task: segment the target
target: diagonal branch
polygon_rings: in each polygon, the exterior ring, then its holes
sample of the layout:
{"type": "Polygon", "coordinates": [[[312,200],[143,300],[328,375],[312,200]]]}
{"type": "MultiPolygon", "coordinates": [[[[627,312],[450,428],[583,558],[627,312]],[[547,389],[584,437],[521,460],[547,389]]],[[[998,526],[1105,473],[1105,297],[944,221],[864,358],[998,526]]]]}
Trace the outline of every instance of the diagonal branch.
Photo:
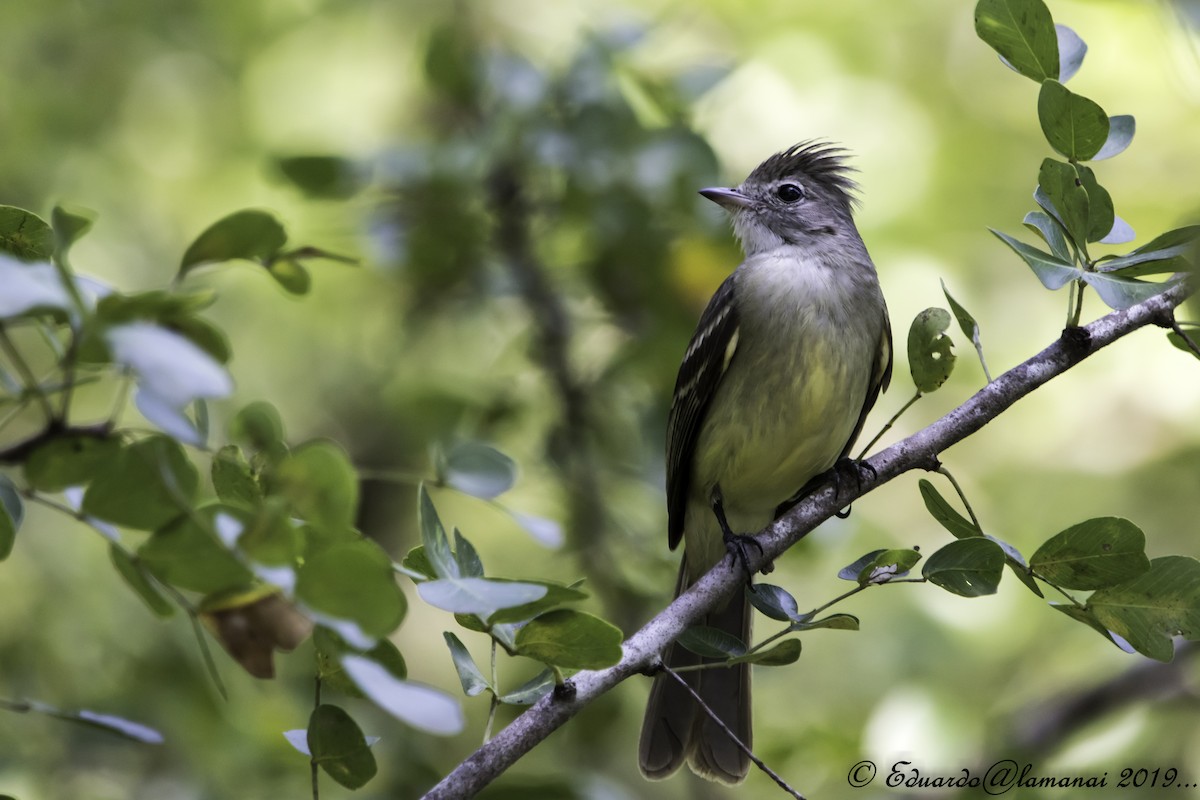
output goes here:
{"type": "MultiPolygon", "coordinates": [[[[756,537],[763,550],[748,553],[751,570],[761,569],[848,503],[896,477],[914,469],[936,470],[941,452],[974,433],[1012,406],[1015,402],[1104,347],[1148,324],[1170,328],[1173,310],[1192,292],[1191,284],[1183,282],[1129,309],[1112,313],[1084,327],[1071,328],[1045,350],[1002,375],[938,421],[867,460],[862,482],[857,485],[843,483],[840,495],[830,486],[819,489],[756,537]]],[[[589,703],[630,676],[646,670],[656,656],[691,624],[743,585],[743,575],[725,559],[625,642],[621,662],[604,670],[579,672],[573,679],[575,694],[569,699],[560,699],[555,692],[541,700],[464,761],[425,795],[425,800],[471,797],[589,703]]]]}

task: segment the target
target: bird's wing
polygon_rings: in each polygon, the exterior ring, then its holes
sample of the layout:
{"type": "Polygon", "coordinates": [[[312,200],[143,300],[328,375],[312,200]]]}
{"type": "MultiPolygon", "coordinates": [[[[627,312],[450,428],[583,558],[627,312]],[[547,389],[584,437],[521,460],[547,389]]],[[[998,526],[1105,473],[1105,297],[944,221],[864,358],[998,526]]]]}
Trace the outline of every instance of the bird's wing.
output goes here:
{"type": "Polygon", "coordinates": [[[875,404],[881,392],[887,389],[891,379],[893,364],[892,352],[893,348],[891,327],[886,310],[883,311],[884,324],[878,348],[875,355],[870,373],[870,382],[864,399],[864,403],[853,432],[840,457],[847,458],[865,423],[868,414],[875,404]]]}
{"type": "Polygon", "coordinates": [[[734,301],[734,276],[730,275],[716,291],[702,315],[680,366],[668,419],[666,464],[668,511],[668,540],[672,550],[682,538],[686,504],[691,476],[691,467],[702,423],[712,400],[736,350],[739,324],[734,301]]]}

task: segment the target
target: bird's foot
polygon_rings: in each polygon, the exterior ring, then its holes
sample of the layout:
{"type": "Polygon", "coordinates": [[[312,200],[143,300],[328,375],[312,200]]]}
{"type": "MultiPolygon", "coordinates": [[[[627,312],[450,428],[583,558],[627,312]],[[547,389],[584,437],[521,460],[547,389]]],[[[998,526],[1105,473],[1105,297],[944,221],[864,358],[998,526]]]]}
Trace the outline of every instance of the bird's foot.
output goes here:
{"type": "MultiPolygon", "coordinates": [[[[750,568],[747,550],[752,547],[756,549],[761,557],[764,549],[754,536],[746,534],[735,534],[726,530],[723,536],[726,549],[733,557],[731,568],[735,565],[740,564],[745,574],[747,584],[752,592],[754,589],[752,581],[753,572],[750,568]]],[[[764,568],[764,571],[769,571],[769,568],[764,568]]]]}

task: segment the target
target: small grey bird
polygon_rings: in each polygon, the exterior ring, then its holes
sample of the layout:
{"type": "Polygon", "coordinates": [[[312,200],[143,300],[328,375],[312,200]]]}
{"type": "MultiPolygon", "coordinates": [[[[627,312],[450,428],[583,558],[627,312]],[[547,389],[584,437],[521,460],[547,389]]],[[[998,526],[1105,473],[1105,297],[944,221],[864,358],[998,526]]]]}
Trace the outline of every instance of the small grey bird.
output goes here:
{"type": "MultiPolygon", "coordinates": [[[[892,366],[892,338],[887,311],[874,266],[852,219],[855,189],[841,149],[823,142],[805,142],[767,158],[738,188],[705,188],[699,193],[727,209],[747,257],[717,290],[701,317],[680,367],[668,422],[666,466],[670,548],[686,542],[676,588],[677,597],[737,545],[735,535],[760,532],[813,479],[847,456],[880,392],[888,387],[892,366]]],[[[693,773],[730,785],[744,780],[750,760],[673,679],[662,673],[654,681],[642,729],[638,758],[644,776],[665,779],[686,760],[693,773]]],[[[682,672],[693,689],[748,748],[751,744],[750,670],[748,665],[682,672]]],[[[742,592],[700,622],[750,642],[751,609],[742,592]]],[[[674,644],[663,659],[673,669],[702,663],[701,658],[674,644]]]]}

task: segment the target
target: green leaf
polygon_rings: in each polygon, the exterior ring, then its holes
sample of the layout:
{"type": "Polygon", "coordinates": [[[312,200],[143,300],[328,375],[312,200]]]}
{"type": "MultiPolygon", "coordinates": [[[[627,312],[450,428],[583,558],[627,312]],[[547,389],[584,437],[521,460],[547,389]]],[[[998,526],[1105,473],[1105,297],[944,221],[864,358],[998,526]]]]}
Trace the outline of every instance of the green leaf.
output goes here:
{"type": "Polygon", "coordinates": [[[523,706],[532,705],[554,689],[555,682],[554,671],[545,669],[513,691],[499,696],[498,701],[505,704],[523,706]]]}
{"type": "Polygon", "coordinates": [[[286,258],[269,261],[266,267],[268,273],[284,290],[293,295],[302,296],[308,293],[311,287],[311,277],[308,269],[294,259],[286,258]]]}
{"type": "Polygon", "coordinates": [[[974,317],[950,294],[942,279],[941,283],[944,294],[958,323],[961,330],[972,342],[976,350],[986,377],[991,380],[984,357],[981,339],[980,327],[974,317]]]}
{"type": "Polygon", "coordinates": [[[410,550],[401,561],[401,566],[408,570],[424,576],[429,579],[437,578],[437,574],[427,556],[425,550],[424,545],[418,545],[410,550]]]}
{"type": "Polygon", "coordinates": [[[421,684],[398,679],[382,666],[369,659],[354,655],[345,655],[342,660],[346,673],[372,702],[391,715],[412,726],[434,735],[451,736],[461,732],[465,724],[462,708],[458,701],[444,692],[421,684]]]}
{"type": "Polygon", "coordinates": [[[944,499],[931,482],[925,479],[920,479],[918,485],[924,503],[931,516],[949,532],[958,539],[964,539],[982,536],[983,532],[976,524],[960,514],[944,499]]]}
{"type": "Polygon", "coordinates": [[[215,532],[218,516],[223,515],[234,521],[238,520],[237,509],[215,505],[199,509],[191,514],[180,516],[159,528],[138,550],[138,561],[146,570],[163,583],[206,594],[210,594],[246,585],[252,581],[253,575],[222,543],[215,532]]]}
{"type": "Polygon", "coordinates": [[[50,263],[24,263],[0,252],[0,285],[5,289],[0,295],[0,319],[40,315],[50,311],[71,309],[72,302],[56,269],[50,263]]]}
{"type": "Polygon", "coordinates": [[[1100,242],[1112,232],[1116,219],[1110,194],[1104,187],[1098,184],[1093,170],[1084,165],[1076,165],[1076,170],[1088,195],[1089,220],[1088,227],[1088,242],[1100,242]]]}
{"type": "Polygon", "coordinates": [[[1028,212],[1022,222],[1026,227],[1038,233],[1051,249],[1052,254],[1058,259],[1069,266],[1073,261],[1063,229],[1057,220],[1044,211],[1039,210],[1028,212]]]}
{"type": "Polygon", "coordinates": [[[9,254],[22,261],[41,261],[50,259],[54,250],[54,237],[50,226],[43,219],[29,211],[8,205],[0,205],[0,252],[9,254]]]}
{"type": "Polygon", "coordinates": [[[1099,633],[1108,641],[1129,654],[1137,651],[1124,639],[1108,630],[1102,625],[1097,617],[1089,610],[1067,603],[1056,603],[1052,602],[1049,606],[1071,618],[1086,625],[1099,633]]]}
{"type": "Polygon", "coordinates": [[[805,619],[800,619],[789,626],[791,630],[800,631],[822,629],[845,630],[852,630],[856,631],[860,629],[859,619],[853,615],[838,613],[819,619],[809,621],[805,619]]]}
{"type": "Polygon", "coordinates": [[[101,470],[106,469],[120,450],[120,442],[114,438],[76,434],[53,439],[34,450],[26,461],[24,467],[24,475],[32,488],[46,492],[57,492],[72,486],[83,486],[90,482],[101,470]]]}
{"type": "Polygon", "coordinates": [[[434,505],[423,484],[419,489],[419,521],[425,558],[433,568],[437,576],[443,578],[461,578],[461,571],[434,505]]]}
{"type": "MultiPolygon", "coordinates": [[[[1195,351],[1181,335],[1173,331],[1167,333],[1168,341],[1176,348],[1196,358],[1200,359],[1200,354],[1197,354],[1195,351]]],[[[1191,337],[1194,343],[1197,338],[1194,331],[1191,337]]]]}
{"type": "Polygon", "coordinates": [[[1158,295],[1176,285],[1176,279],[1159,282],[1148,282],[1109,273],[1100,273],[1090,272],[1083,275],[1083,280],[1094,289],[1105,304],[1116,310],[1123,310],[1158,295]]]}
{"type": "Polygon", "coordinates": [[[918,314],[910,327],[908,338],[908,355],[910,370],[916,388],[923,394],[934,391],[944,384],[952,372],[956,358],[951,340],[945,333],[951,323],[951,316],[946,310],[938,308],[928,308],[918,314]]]}
{"type": "Polygon", "coordinates": [[[7,476],[0,472],[0,560],[6,559],[11,552],[15,539],[16,532],[19,528],[24,516],[24,504],[15,486],[7,476]]]}
{"type": "Polygon", "coordinates": [[[1166,556],[1151,560],[1150,569],[1128,582],[1098,590],[1089,598],[1087,606],[1104,627],[1128,641],[1138,652],[1160,661],[1170,661],[1173,655],[1172,637],[1178,635],[1190,640],[1200,637],[1200,561],[1185,556],[1166,556]]]}
{"type": "Polygon", "coordinates": [[[389,639],[381,639],[371,648],[363,650],[352,647],[333,630],[318,625],[314,630],[313,637],[316,652],[318,673],[325,687],[334,689],[350,696],[360,698],[364,696],[362,692],[346,673],[341,660],[345,654],[360,655],[383,666],[393,676],[402,680],[407,679],[407,667],[403,657],[395,645],[389,639]]]}
{"type": "Polygon", "coordinates": [[[788,621],[800,618],[797,601],[791,594],[781,587],[764,583],[755,584],[751,592],[748,587],[745,595],[753,606],[771,619],[782,621],[788,621]]]}
{"type": "Polygon", "coordinates": [[[1011,237],[997,230],[989,229],[998,238],[1006,244],[1024,260],[1047,289],[1056,290],[1083,276],[1083,271],[1071,264],[1011,237]]]}
{"type": "MultiPolygon", "coordinates": [[[[237,549],[245,555],[253,567],[260,565],[293,567],[297,565],[303,549],[301,534],[289,514],[287,504],[279,498],[271,498],[254,510],[254,515],[245,526],[236,543],[237,549]]],[[[268,571],[255,569],[260,578],[271,583],[268,571]]]]}
{"type": "Polygon", "coordinates": [[[454,555],[461,575],[467,578],[482,578],[484,574],[484,568],[481,560],[473,545],[462,534],[456,527],[454,531],[455,547],[454,555]]]}
{"type": "Polygon", "coordinates": [[[313,761],[340,785],[350,789],[360,788],[376,775],[377,767],[374,757],[362,731],[354,720],[341,707],[322,703],[314,709],[308,722],[307,745],[313,761]]]}
{"type": "MultiPolygon", "coordinates": [[[[1043,161],[1039,171],[1038,184],[1051,208],[1046,208],[1046,212],[1056,212],[1058,219],[1062,222],[1069,237],[1076,245],[1081,247],[1087,242],[1090,222],[1088,195],[1074,166],[1070,164],[1048,158],[1043,161]]],[[[1035,199],[1043,200],[1035,194],[1035,199]]]]}
{"type": "Polygon", "coordinates": [[[1100,258],[1096,268],[1101,272],[1112,272],[1125,269],[1152,261],[1166,261],[1176,257],[1185,257],[1194,253],[1200,238],[1200,225],[1191,225],[1169,231],[1157,237],[1148,243],[1123,256],[1100,258]]]}
{"type": "Polygon", "coordinates": [[[479,669],[470,653],[456,635],[450,632],[444,632],[443,636],[449,649],[464,692],[469,697],[474,697],[492,688],[490,684],[479,669]]]}
{"type": "Polygon", "coordinates": [[[1060,64],[1057,35],[1051,15],[1042,0],[979,0],[975,10],[975,28],[979,37],[990,46],[1017,72],[1038,82],[1059,77],[1060,64]]]}
{"type": "MultiPolygon", "coordinates": [[[[566,603],[579,601],[588,598],[587,594],[573,587],[554,582],[531,580],[520,582],[529,585],[536,585],[546,589],[545,595],[535,602],[497,610],[486,620],[492,625],[523,622],[566,603]]],[[[491,579],[498,582],[506,582],[506,579],[491,579]]]]}
{"type": "MultiPolygon", "coordinates": [[[[371,540],[361,539],[353,542],[334,545],[307,559],[297,572],[296,597],[315,611],[333,618],[354,622],[367,637],[380,638],[392,632],[402,621],[406,611],[406,601],[395,581],[390,560],[381,548],[371,540]]],[[[316,621],[322,624],[329,624],[319,616],[316,621]]]]}
{"type": "Polygon", "coordinates": [[[620,630],[607,621],[586,613],[568,609],[558,609],[540,615],[521,628],[516,637],[516,648],[520,654],[560,668],[583,669],[601,669],[619,663],[622,654],[621,645],[623,637],[620,630]]]}
{"type": "Polygon", "coordinates": [[[973,597],[992,594],[997,590],[1005,562],[1005,553],[995,542],[983,537],[975,537],[952,542],[933,553],[926,562],[922,571],[923,576],[931,582],[950,592],[966,597],[973,597]]]}
{"type": "Polygon", "coordinates": [[[1060,24],[1055,24],[1056,37],[1059,53],[1059,72],[1058,79],[1061,83],[1065,83],[1079,71],[1088,49],[1086,44],[1070,27],[1060,24]]]}
{"type": "Polygon", "coordinates": [[[1072,92],[1056,80],[1048,79],[1043,82],[1038,101],[1038,117],[1043,132],[1053,148],[1072,161],[1088,160],[1097,154],[1105,143],[1109,134],[1109,118],[1102,108],[1092,100],[1072,92]]]}
{"type": "Polygon", "coordinates": [[[485,619],[499,609],[528,604],[540,599],[546,595],[546,588],[535,584],[496,581],[483,578],[463,577],[438,579],[417,584],[418,593],[424,601],[438,608],[454,613],[475,615],[485,619]]]}
{"type": "Polygon", "coordinates": [[[137,561],[130,557],[128,553],[115,543],[111,543],[109,549],[110,558],[118,572],[125,581],[139,596],[151,611],[160,618],[173,616],[174,608],[159,591],[137,561]]]}
{"type": "Polygon", "coordinates": [[[502,494],[513,486],[516,476],[516,466],[512,459],[491,446],[477,442],[461,442],[452,447],[445,457],[439,476],[442,482],[467,494],[484,499],[492,499],[502,494]]]}
{"type": "Polygon", "coordinates": [[[79,213],[70,212],[57,204],[51,211],[51,224],[55,245],[55,257],[64,263],[70,247],[92,227],[95,217],[94,213],[86,210],[79,213]]]}
{"type": "Polygon", "coordinates": [[[869,565],[873,564],[878,556],[886,551],[882,549],[878,549],[867,553],[860,557],[850,564],[842,568],[838,573],[838,578],[850,581],[859,581],[864,569],[869,565]]]}
{"type": "Polygon", "coordinates": [[[200,480],[198,473],[178,442],[166,436],[152,435],[124,447],[94,476],[83,497],[82,508],[83,513],[126,527],[144,530],[156,529],[189,510],[200,480]]]}
{"type": "Polygon", "coordinates": [[[67,711],[36,701],[24,701],[14,706],[13,710],[25,712],[32,711],[75,724],[79,724],[113,733],[138,742],[148,744],[161,744],[164,740],[162,734],[148,726],[113,715],[94,712],[89,710],[67,711]]]}
{"type": "Polygon", "coordinates": [[[223,502],[253,508],[262,502],[263,495],[247,461],[238,445],[225,445],[213,457],[211,468],[211,477],[214,489],[217,495],[223,502]]]}
{"type": "Polygon", "coordinates": [[[762,666],[782,666],[796,662],[801,655],[802,645],[800,639],[786,639],[773,647],[763,650],[756,651],[730,659],[729,664],[747,663],[762,666]]]}
{"type": "Polygon", "coordinates": [[[716,628],[702,625],[696,625],[688,628],[677,638],[676,643],[694,654],[710,659],[731,659],[746,655],[748,645],[736,636],[716,628]]]}
{"type": "Polygon", "coordinates": [[[1135,118],[1131,115],[1117,115],[1109,117],[1109,133],[1102,147],[1091,159],[1095,161],[1107,159],[1116,156],[1128,148],[1134,136],[1136,128],[1135,118]]]}
{"type": "Polygon", "coordinates": [[[204,263],[241,259],[264,262],[272,260],[286,243],[286,234],[281,224],[269,213],[257,210],[243,210],[224,217],[202,232],[187,249],[181,261],[180,274],[186,274],[191,268],[204,263]]]}
{"type": "Polygon", "coordinates": [[[364,176],[357,163],[345,158],[326,155],[277,157],[274,165],[283,176],[308,196],[323,199],[348,199],[360,191],[364,183],[364,176]]]}
{"type": "Polygon", "coordinates": [[[315,525],[333,530],[353,527],[358,506],[359,490],[357,475],[345,452],[334,442],[321,440],[307,443],[295,449],[270,472],[269,488],[272,493],[278,493],[290,500],[297,514],[315,525]]]}
{"type": "Polygon", "coordinates": [[[264,401],[257,401],[249,404],[238,411],[229,424],[229,438],[246,443],[252,450],[269,452],[276,450],[284,441],[284,428],[278,412],[272,404],[264,401]]]}
{"type": "Polygon", "coordinates": [[[1128,243],[1136,238],[1136,234],[1130,224],[1118,215],[1114,215],[1113,226],[1105,236],[1098,241],[1103,244],[1115,245],[1128,243]]]}
{"type": "Polygon", "coordinates": [[[1133,579],[1150,568],[1150,562],[1145,553],[1145,538],[1143,532],[1129,520],[1116,517],[1102,517],[1088,520],[1065,529],[1044,543],[1031,557],[1031,566],[1047,582],[1066,588],[1088,590],[1105,588],[1133,579]]]}
{"type": "Polygon", "coordinates": [[[883,583],[905,576],[909,571],[922,557],[920,553],[912,549],[892,549],[881,552],[859,572],[857,580],[860,585],[877,584],[883,583]]]}

